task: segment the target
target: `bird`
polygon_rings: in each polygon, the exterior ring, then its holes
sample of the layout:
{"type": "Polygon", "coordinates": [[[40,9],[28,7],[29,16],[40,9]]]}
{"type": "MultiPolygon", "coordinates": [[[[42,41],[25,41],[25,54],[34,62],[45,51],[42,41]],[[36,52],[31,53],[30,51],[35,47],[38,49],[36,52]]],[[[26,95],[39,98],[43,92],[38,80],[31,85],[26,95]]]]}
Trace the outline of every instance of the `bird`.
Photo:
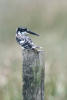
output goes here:
{"type": "Polygon", "coordinates": [[[40,35],[36,33],[31,31],[25,27],[18,27],[16,30],[16,40],[19,44],[19,46],[20,44],[22,48],[26,49],[37,50],[37,48],[41,48],[38,46],[36,46],[28,35],[29,34],[35,35],[36,36],[40,36],[40,35]]]}

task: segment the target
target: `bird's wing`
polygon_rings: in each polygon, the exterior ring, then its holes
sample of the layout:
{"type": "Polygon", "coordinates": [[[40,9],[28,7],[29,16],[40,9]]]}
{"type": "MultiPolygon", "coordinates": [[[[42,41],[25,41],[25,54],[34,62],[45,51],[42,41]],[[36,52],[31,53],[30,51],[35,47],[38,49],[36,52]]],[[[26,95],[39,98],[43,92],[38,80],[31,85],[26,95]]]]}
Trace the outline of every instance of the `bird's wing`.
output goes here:
{"type": "Polygon", "coordinates": [[[35,46],[31,39],[27,36],[24,36],[20,39],[19,44],[23,47],[29,49],[34,47],[35,49],[35,46]]]}
{"type": "Polygon", "coordinates": [[[22,45],[25,43],[25,39],[20,39],[19,44],[22,45]]]}
{"type": "Polygon", "coordinates": [[[34,44],[30,38],[28,36],[26,39],[26,43],[27,42],[31,45],[33,46],[34,44]]]}

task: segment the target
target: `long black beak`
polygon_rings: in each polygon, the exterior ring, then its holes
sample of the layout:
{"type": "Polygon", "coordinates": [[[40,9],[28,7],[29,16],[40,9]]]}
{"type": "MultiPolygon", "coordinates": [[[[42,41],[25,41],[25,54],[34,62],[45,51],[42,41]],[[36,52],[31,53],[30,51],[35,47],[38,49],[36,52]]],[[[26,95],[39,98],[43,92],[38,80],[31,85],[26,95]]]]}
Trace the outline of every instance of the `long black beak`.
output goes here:
{"type": "Polygon", "coordinates": [[[28,31],[28,30],[25,32],[32,34],[33,35],[40,36],[40,35],[34,32],[28,31]]]}

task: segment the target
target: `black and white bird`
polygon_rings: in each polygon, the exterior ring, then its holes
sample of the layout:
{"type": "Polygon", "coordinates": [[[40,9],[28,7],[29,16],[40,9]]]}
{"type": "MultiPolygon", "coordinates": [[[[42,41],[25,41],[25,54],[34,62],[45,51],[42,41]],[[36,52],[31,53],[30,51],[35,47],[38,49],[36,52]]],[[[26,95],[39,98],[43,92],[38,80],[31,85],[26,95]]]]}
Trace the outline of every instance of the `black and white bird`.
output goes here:
{"type": "Polygon", "coordinates": [[[36,46],[28,36],[28,34],[30,34],[34,35],[39,36],[39,34],[33,32],[28,29],[23,27],[19,27],[16,31],[16,40],[19,44],[19,46],[20,44],[22,48],[27,49],[35,50],[40,47],[36,46]]]}

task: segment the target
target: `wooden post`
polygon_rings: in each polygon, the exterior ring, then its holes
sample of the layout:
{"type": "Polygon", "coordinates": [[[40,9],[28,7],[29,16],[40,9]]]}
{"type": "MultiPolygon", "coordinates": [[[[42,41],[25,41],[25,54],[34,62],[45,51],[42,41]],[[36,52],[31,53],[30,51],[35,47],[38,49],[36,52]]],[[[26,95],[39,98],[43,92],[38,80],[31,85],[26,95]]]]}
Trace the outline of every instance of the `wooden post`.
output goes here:
{"type": "Polygon", "coordinates": [[[22,65],[23,73],[23,77],[22,75],[23,79],[23,88],[22,86],[23,91],[22,92],[23,100],[45,100],[44,95],[44,77],[45,73],[44,58],[44,51],[41,51],[41,50],[37,52],[33,50],[28,50],[24,49],[23,52],[23,67],[22,65]]]}

